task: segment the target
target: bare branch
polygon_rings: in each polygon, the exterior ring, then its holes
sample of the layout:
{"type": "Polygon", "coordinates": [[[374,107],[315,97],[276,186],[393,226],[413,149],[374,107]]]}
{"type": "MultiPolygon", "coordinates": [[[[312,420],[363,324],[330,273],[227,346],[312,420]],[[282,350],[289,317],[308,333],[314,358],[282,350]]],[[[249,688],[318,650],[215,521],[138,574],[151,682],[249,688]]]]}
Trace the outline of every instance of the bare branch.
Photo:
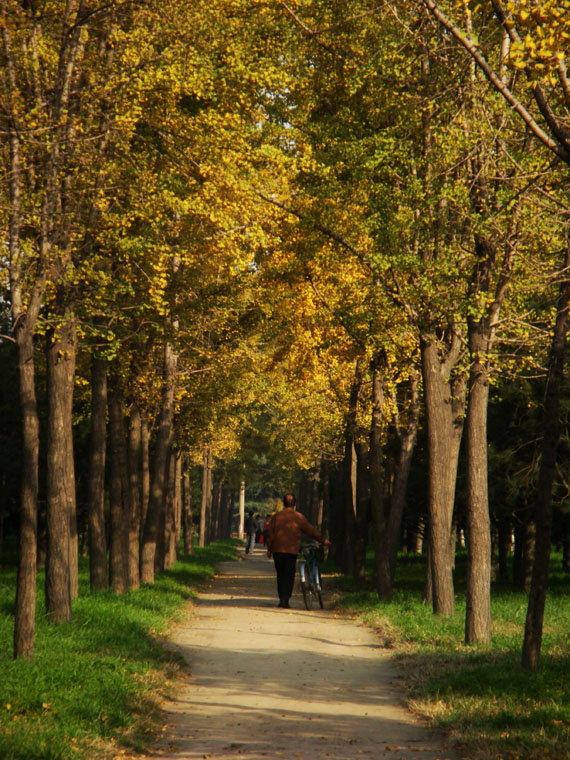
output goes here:
{"type": "MultiPolygon", "coordinates": [[[[524,121],[536,137],[550,150],[570,166],[570,150],[565,145],[565,141],[561,144],[545,132],[528,110],[514,94],[505,82],[492,68],[481,51],[471,38],[467,37],[439,8],[434,0],[423,0],[425,6],[467,51],[474,59],[486,77],[524,121]]],[[[535,88],[535,98],[537,95],[537,88],[535,88]]],[[[538,100],[539,109],[541,107],[538,100]]]]}

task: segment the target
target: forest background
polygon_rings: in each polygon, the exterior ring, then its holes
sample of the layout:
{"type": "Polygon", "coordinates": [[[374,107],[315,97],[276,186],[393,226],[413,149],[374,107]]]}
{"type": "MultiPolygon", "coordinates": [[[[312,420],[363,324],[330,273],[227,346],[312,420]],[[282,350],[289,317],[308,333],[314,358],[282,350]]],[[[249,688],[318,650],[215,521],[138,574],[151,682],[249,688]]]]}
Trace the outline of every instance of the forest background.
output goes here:
{"type": "Polygon", "coordinates": [[[338,564],[358,582],[365,582],[367,543],[375,545],[373,581],[379,598],[392,598],[398,549],[416,550],[423,535],[428,557],[424,594],[438,617],[455,613],[454,555],[458,539],[467,549],[465,642],[486,644],[491,638],[491,577],[497,576],[529,591],[521,661],[527,671],[539,668],[553,526],[564,573],[570,571],[567,404],[564,358],[568,304],[570,119],[569,2],[348,2],[237,0],[106,3],[2,0],[1,6],[2,314],[2,418],[0,462],[2,544],[19,535],[14,655],[33,656],[38,566],[45,566],[45,614],[54,624],[69,621],[78,591],[78,556],[89,555],[91,588],[121,593],[155,581],[155,573],[172,566],[181,544],[190,552],[194,523],[200,547],[233,531],[242,482],[256,499],[294,487],[306,514],[331,534],[338,564]]]}

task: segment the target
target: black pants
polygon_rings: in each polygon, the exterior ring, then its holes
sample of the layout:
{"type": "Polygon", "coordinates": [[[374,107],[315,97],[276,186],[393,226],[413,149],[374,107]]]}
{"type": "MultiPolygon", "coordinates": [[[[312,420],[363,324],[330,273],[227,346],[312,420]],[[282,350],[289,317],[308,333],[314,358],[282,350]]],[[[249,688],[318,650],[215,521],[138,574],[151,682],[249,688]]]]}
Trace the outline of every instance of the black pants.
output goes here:
{"type": "Polygon", "coordinates": [[[277,589],[280,602],[287,604],[292,594],[295,577],[297,554],[279,552],[273,553],[274,563],[277,575],[277,589]]]}

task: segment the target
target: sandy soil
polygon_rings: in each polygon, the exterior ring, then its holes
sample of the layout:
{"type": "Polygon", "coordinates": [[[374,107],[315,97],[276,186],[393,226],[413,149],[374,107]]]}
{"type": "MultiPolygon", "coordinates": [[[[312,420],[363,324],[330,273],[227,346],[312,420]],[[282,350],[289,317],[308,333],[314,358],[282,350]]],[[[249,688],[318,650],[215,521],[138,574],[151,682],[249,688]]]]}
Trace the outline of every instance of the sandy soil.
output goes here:
{"type": "Polygon", "coordinates": [[[349,760],[355,758],[390,758],[394,760],[458,760],[458,756],[445,742],[445,738],[428,731],[403,705],[403,693],[399,686],[398,671],[388,651],[381,648],[373,632],[327,607],[325,578],[325,609],[305,610],[299,588],[295,588],[290,610],[278,609],[273,564],[258,547],[252,555],[243,555],[238,562],[223,563],[216,578],[191,608],[187,620],[176,629],[170,641],[188,663],[190,676],[173,699],[165,704],[167,727],[153,757],[157,760],[188,760],[197,758],[258,760],[264,758],[349,760]]]}

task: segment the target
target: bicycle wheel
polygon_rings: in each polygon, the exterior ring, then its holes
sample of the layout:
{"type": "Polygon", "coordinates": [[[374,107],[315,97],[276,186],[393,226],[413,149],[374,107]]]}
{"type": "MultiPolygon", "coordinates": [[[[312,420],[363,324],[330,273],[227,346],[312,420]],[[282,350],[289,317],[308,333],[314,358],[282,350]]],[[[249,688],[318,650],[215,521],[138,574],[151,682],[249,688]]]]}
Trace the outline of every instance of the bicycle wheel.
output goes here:
{"type": "Polygon", "coordinates": [[[302,583],[301,588],[303,596],[304,603],[307,610],[312,610],[313,596],[312,591],[310,585],[307,583],[302,583]]]}
{"type": "Polygon", "coordinates": [[[320,608],[323,609],[324,607],[322,596],[322,585],[320,572],[318,568],[316,568],[315,573],[315,582],[314,584],[315,588],[315,592],[317,596],[319,603],[320,608]]]}
{"type": "Polygon", "coordinates": [[[299,569],[300,581],[300,586],[302,593],[305,606],[308,611],[312,608],[312,598],[309,574],[309,568],[306,562],[301,564],[299,569]]]}

